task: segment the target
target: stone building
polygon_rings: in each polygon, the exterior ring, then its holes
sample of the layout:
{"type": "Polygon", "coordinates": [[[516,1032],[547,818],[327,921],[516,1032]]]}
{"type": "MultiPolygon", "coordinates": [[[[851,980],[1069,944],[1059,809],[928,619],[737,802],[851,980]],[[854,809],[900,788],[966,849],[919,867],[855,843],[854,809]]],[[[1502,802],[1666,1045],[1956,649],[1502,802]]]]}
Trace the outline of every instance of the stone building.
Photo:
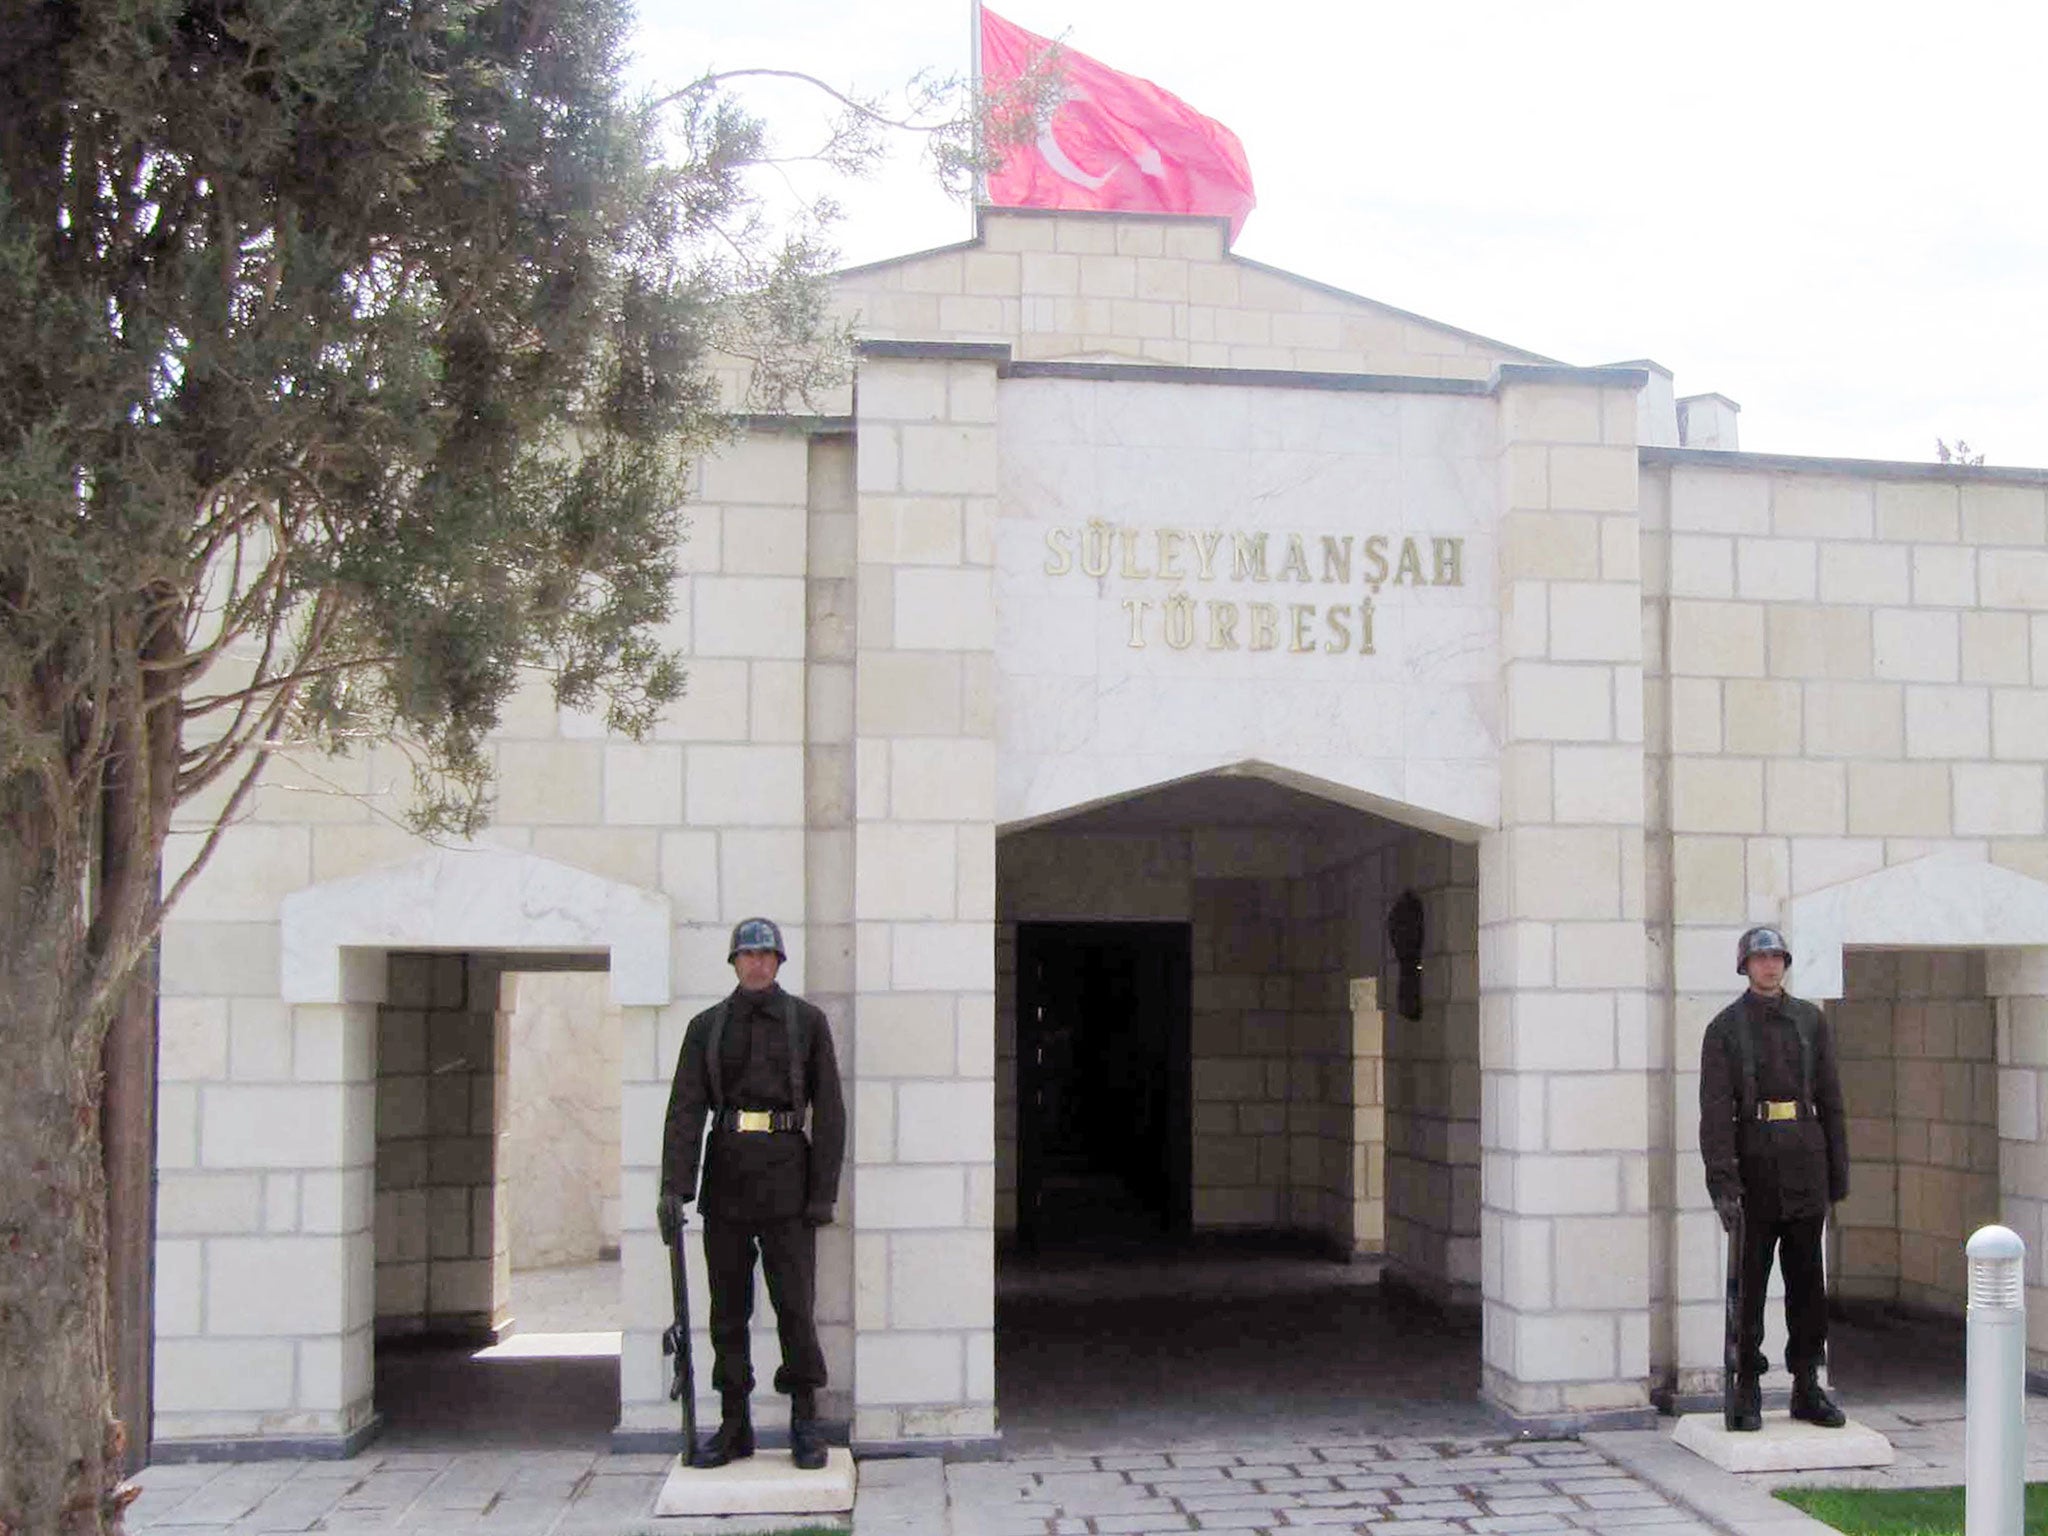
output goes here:
{"type": "Polygon", "coordinates": [[[625,1285],[619,1442],[672,1430],[658,1347],[669,1291],[652,1217],[662,1110],[685,1019],[726,991],[729,926],[758,911],[785,924],[791,983],[828,1009],[847,1071],[853,1139],[838,1223],[821,1234],[821,1313],[834,1384],[825,1406],[861,1447],[954,1445],[999,1435],[993,1294],[998,1247],[1137,1215],[1169,1231],[1289,1231],[1385,1264],[1388,1281],[1484,1318],[1473,1390],[1528,1423],[1620,1421],[1709,1388],[1721,1358],[1715,1227],[1696,1162],[1694,1077],[1703,1023],[1735,990],[1734,937],[1753,921],[1782,924],[1797,952],[1793,990],[1827,1002],[1841,1035],[1857,1166],[1830,1248],[1838,1291],[1959,1313],[1961,1235],[1996,1216],[2030,1240],[2036,1361],[2048,1360],[2048,1142],[2048,472],[1744,454],[1732,401],[1675,392],[1656,363],[1571,367],[1231,255],[1215,220],[985,211],[974,240],[842,274],[861,338],[852,385],[820,414],[758,419],[698,470],[670,640],[689,655],[690,694],[643,744],[556,709],[535,677],[501,723],[497,823],[474,849],[416,843],[388,815],[406,775],[386,754],[277,772],[177,913],[163,943],[154,1443],[195,1453],[351,1447],[374,1428],[373,1339],[410,1330],[494,1328],[506,1315],[510,974],[604,970],[617,1038],[616,1206],[625,1285]]]}

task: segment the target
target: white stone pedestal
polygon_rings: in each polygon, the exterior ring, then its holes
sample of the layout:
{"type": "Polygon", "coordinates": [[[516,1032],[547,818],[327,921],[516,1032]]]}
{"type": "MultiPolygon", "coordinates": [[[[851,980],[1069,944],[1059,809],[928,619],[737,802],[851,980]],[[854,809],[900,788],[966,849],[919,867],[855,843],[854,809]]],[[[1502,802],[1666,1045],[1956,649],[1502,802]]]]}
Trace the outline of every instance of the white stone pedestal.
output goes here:
{"type": "Polygon", "coordinates": [[[655,1505],[656,1517],[776,1514],[820,1514],[850,1511],[855,1501],[856,1469],[848,1449],[832,1446],[825,1468],[811,1472],[794,1468],[787,1450],[764,1451],[718,1468],[694,1469],[684,1465],[680,1456],[671,1467],[655,1505]]]}
{"type": "Polygon", "coordinates": [[[1886,1436],[1852,1419],[1839,1429],[1827,1429],[1791,1419],[1787,1411],[1765,1412],[1760,1432],[1730,1432],[1719,1413],[1698,1413],[1681,1416],[1673,1436],[1674,1441],[1724,1470],[1738,1473],[1803,1471],[1892,1465],[1894,1451],[1886,1436]]]}

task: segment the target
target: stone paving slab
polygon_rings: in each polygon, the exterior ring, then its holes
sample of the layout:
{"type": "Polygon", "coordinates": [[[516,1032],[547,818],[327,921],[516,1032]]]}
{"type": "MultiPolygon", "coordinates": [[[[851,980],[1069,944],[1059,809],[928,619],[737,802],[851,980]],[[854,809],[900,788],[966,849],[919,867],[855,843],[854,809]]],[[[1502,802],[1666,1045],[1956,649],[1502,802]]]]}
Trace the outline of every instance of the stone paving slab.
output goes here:
{"type": "Polygon", "coordinates": [[[1477,1439],[1350,1441],[1245,1448],[1191,1447],[1154,1454],[1042,1457],[946,1469],[949,1536],[1170,1536],[1275,1536],[1303,1529],[1354,1536],[1535,1536],[1555,1532],[1659,1532],[1666,1536],[1703,1536],[1711,1529],[1683,1507],[1578,1442],[1477,1439]]]}

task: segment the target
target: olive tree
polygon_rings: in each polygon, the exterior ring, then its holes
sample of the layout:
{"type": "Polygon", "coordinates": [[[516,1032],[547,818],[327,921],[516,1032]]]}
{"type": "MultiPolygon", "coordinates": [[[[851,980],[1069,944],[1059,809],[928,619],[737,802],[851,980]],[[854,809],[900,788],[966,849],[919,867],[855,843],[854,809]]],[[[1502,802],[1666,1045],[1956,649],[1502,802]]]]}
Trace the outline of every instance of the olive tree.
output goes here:
{"type": "Polygon", "coordinates": [[[727,422],[711,361],[735,353],[768,398],[815,384],[834,357],[817,231],[757,217],[745,168],[765,155],[763,127],[710,78],[658,103],[628,91],[621,68],[630,15],[622,0],[7,0],[0,17],[0,716],[0,1389],[0,1536],[118,1529],[124,1498],[108,1359],[101,1046],[161,922],[275,754],[400,740],[414,756],[421,827],[465,833],[488,811],[487,735],[523,666],[546,666],[560,701],[637,735],[682,688],[680,665],[648,638],[667,615],[687,467],[727,422]],[[204,847],[165,885],[165,844],[180,805],[206,808],[204,847]]]}

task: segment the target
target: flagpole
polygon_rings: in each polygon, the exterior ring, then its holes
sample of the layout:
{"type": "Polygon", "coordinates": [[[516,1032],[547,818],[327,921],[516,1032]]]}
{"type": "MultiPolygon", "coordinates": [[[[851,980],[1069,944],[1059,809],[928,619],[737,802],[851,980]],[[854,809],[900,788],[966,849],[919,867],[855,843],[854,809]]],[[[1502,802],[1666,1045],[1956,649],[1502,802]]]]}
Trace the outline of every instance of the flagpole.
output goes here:
{"type": "Polygon", "coordinates": [[[983,164],[984,146],[984,108],[982,100],[982,0],[968,0],[970,15],[970,109],[973,113],[971,146],[974,159],[972,195],[977,229],[979,224],[979,214],[987,199],[986,176],[983,164]]]}

